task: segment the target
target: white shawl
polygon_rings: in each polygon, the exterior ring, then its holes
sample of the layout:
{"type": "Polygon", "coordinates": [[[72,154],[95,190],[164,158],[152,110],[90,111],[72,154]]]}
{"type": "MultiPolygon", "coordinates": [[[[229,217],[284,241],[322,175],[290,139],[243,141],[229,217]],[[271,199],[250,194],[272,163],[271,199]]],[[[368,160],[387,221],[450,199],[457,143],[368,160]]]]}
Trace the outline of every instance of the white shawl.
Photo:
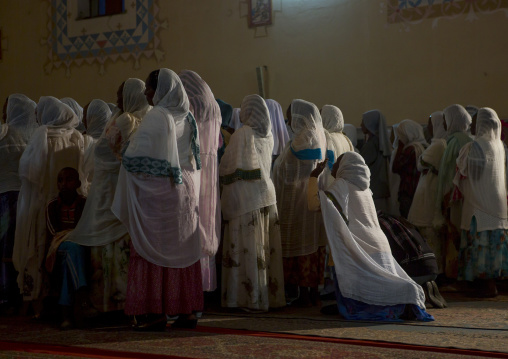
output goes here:
{"type": "MultiPolygon", "coordinates": [[[[193,136],[187,129],[192,125],[188,122],[189,108],[189,100],[178,75],[169,69],[160,69],[157,86],[153,100],[155,106],[146,115],[130,142],[122,158],[122,166],[112,207],[112,211],[128,229],[134,248],[144,259],[159,266],[175,268],[185,268],[195,263],[201,256],[198,219],[199,207],[198,201],[200,188],[199,175],[190,159],[189,149],[196,149],[194,140],[198,140],[196,128],[193,136]],[[185,145],[183,151],[180,145],[185,145]]],[[[196,166],[199,166],[199,154],[195,154],[196,166]]]]}
{"type": "Polygon", "coordinates": [[[242,103],[240,116],[243,126],[232,135],[220,164],[219,173],[223,187],[221,199],[221,206],[223,214],[225,220],[231,220],[254,210],[269,206],[276,203],[275,189],[270,178],[271,158],[273,147],[273,139],[268,109],[264,100],[259,95],[250,95],[245,97],[242,103]]]}
{"type": "Polygon", "coordinates": [[[438,173],[441,163],[442,157],[446,148],[446,139],[447,133],[443,126],[444,119],[441,111],[432,113],[431,118],[434,136],[429,147],[419,156],[417,163],[417,167],[421,174],[419,181],[408,216],[408,220],[413,224],[420,227],[431,227],[435,224],[444,223],[441,210],[436,209],[436,195],[438,184],[438,173]]]}
{"type": "Polygon", "coordinates": [[[360,170],[363,159],[357,153],[349,152],[342,157],[336,180],[328,191],[332,193],[342,209],[348,223],[346,223],[337,208],[323,191],[319,192],[322,212],[330,248],[335,265],[335,270],[340,290],[344,297],[354,299],[368,304],[385,306],[401,304],[413,304],[425,309],[425,296],[422,288],[409,277],[393,258],[388,241],[379,224],[375,207],[370,190],[364,183],[368,183],[368,169],[363,161],[364,171],[360,170]]]}
{"type": "Polygon", "coordinates": [[[42,125],[34,133],[21,158],[19,170],[22,184],[18,200],[17,217],[16,230],[13,257],[14,266],[19,273],[18,278],[18,284],[24,294],[24,300],[37,299],[40,293],[42,282],[42,275],[40,271],[45,256],[46,240],[46,226],[45,213],[47,203],[58,195],[57,182],[58,172],[65,167],[81,168],[84,142],[83,137],[75,128],[78,120],[73,111],[54,97],[41,97],[37,106],[37,116],[42,125]],[[30,280],[33,285],[29,286],[25,279],[30,280]]]}
{"type": "MultiPolygon", "coordinates": [[[[86,246],[103,246],[114,242],[127,234],[127,229],[110,210],[113,202],[120,168],[120,163],[110,145],[110,140],[104,131],[97,142],[93,153],[94,161],[94,180],[91,186],[82,216],[76,227],[69,235],[67,240],[86,246]]],[[[125,138],[119,137],[114,139],[124,143],[128,140],[128,136],[133,133],[141,121],[137,114],[144,114],[149,107],[144,94],[144,82],[138,79],[130,79],[125,82],[123,90],[123,104],[124,112],[114,120],[116,125],[121,126],[122,134],[125,138]]]]}
{"type": "Polygon", "coordinates": [[[478,112],[475,141],[463,146],[457,159],[457,171],[454,181],[463,195],[464,199],[461,222],[461,228],[466,230],[470,228],[471,220],[474,215],[477,221],[477,232],[488,230],[503,229],[508,229],[508,217],[505,166],[505,153],[503,144],[501,140],[501,123],[495,111],[489,108],[482,108],[478,112]]]}

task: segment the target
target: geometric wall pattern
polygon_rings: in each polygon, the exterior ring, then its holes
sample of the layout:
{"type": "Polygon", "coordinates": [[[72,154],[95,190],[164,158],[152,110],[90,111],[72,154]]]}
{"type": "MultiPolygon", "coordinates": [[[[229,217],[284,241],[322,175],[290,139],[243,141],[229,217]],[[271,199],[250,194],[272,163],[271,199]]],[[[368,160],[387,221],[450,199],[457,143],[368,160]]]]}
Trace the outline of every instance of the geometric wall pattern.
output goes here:
{"type": "Polygon", "coordinates": [[[434,19],[433,26],[436,26],[439,18],[445,18],[452,19],[466,14],[466,20],[472,21],[477,20],[480,14],[490,14],[502,11],[508,16],[508,0],[386,0],[386,7],[389,24],[401,23],[406,25],[411,24],[416,24],[428,19],[434,19]]]}
{"type": "Polygon", "coordinates": [[[105,66],[107,62],[113,63],[119,60],[126,61],[133,61],[135,70],[140,67],[139,61],[143,56],[147,58],[155,56],[159,62],[165,54],[160,50],[159,29],[168,27],[166,22],[161,23],[157,18],[159,11],[156,0],[126,0],[125,10],[123,14],[83,20],[76,19],[76,1],[68,0],[50,0],[48,11],[49,20],[48,24],[49,36],[43,41],[48,47],[48,61],[44,67],[46,73],[50,73],[54,69],[64,67],[69,77],[71,66],[79,66],[83,64],[99,64],[99,74],[105,74],[105,66]]]}

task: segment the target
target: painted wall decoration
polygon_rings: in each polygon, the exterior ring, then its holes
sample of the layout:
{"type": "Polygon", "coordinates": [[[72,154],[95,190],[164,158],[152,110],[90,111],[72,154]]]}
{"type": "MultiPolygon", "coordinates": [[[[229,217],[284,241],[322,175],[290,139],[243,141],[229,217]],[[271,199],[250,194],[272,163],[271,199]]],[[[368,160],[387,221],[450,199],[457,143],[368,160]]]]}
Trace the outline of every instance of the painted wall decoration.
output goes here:
{"type": "Polygon", "coordinates": [[[480,15],[489,14],[502,11],[508,16],[508,0],[387,0],[382,2],[382,11],[384,7],[387,14],[387,19],[389,24],[401,24],[405,26],[408,31],[407,26],[417,24],[429,19],[433,19],[432,27],[436,27],[439,19],[453,19],[461,16],[466,15],[465,20],[472,21],[478,19],[480,15]]]}
{"type": "Polygon", "coordinates": [[[70,76],[71,66],[80,66],[84,64],[99,64],[99,72],[102,76],[105,72],[105,66],[108,61],[113,63],[119,60],[127,61],[133,60],[135,70],[140,67],[140,60],[143,56],[147,58],[156,57],[157,61],[162,60],[164,53],[160,48],[158,33],[161,28],[167,28],[167,21],[161,22],[157,17],[159,10],[156,0],[125,0],[125,12],[121,14],[88,19],[78,19],[78,6],[77,1],[67,0],[49,0],[48,14],[49,18],[48,25],[49,35],[43,40],[43,44],[48,46],[48,60],[44,67],[45,72],[49,74],[55,69],[65,67],[67,76],[70,76]]]}
{"type": "Polygon", "coordinates": [[[248,21],[249,27],[253,27],[271,25],[272,23],[272,4],[271,0],[248,0],[249,12],[248,17],[248,21]]]}

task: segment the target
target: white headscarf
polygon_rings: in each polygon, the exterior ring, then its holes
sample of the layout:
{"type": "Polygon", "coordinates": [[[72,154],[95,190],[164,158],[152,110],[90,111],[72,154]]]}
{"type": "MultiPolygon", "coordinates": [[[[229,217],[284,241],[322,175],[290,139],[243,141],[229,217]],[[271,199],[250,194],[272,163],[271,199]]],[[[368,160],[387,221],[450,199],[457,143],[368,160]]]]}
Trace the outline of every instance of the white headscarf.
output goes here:
{"type": "Polygon", "coordinates": [[[344,121],[342,113],[338,107],[330,105],[324,105],[321,112],[326,140],[326,149],[327,151],[326,156],[328,159],[328,164],[330,171],[338,156],[339,156],[343,153],[349,151],[354,151],[354,147],[348,137],[342,133],[344,126],[344,121]]]}
{"type": "Polygon", "coordinates": [[[461,225],[462,229],[470,229],[471,217],[475,216],[477,220],[477,231],[493,230],[503,228],[508,228],[508,217],[506,197],[505,154],[504,148],[501,138],[501,123],[495,111],[489,108],[483,108],[478,111],[475,141],[464,145],[457,160],[458,169],[454,182],[464,195],[464,201],[461,225]],[[460,179],[461,174],[466,179],[460,179]]]}
{"type": "Polygon", "coordinates": [[[370,110],[372,111],[365,112],[362,116],[362,120],[366,128],[373,134],[379,137],[379,150],[385,157],[390,156],[392,147],[389,141],[388,133],[387,131],[386,120],[383,114],[378,110],[370,110]]]}
{"type": "Polygon", "coordinates": [[[83,119],[83,108],[79,105],[77,101],[72,98],[68,97],[63,98],[59,100],[68,106],[73,110],[76,115],[78,119],[78,123],[76,124],[76,128],[79,132],[84,133],[86,129],[82,121],[83,119]]]}
{"type": "MultiPolygon", "coordinates": [[[[112,213],[111,209],[117,184],[120,167],[120,162],[111,150],[107,131],[103,132],[96,144],[93,153],[94,179],[89,191],[85,207],[81,218],[76,227],[66,239],[84,246],[103,246],[114,242],[128,234],[127,229],[116,216],[112,213]]],[[[150,107],[144,94],[145,86],[144,82],[138,79],[129,79],[124,82],[123,95],[123,105],[124,111],[111,121],[120,130],[122,143],[128,141],[130,135],[137,127],[141,121],[140,116],[144,115],[150,107]]]]}
{"type": "Polygon", "coordinates": [[[292,152],[300,159],[324,159],[326,148],[326,140],[323,129],[321,116],[318,109],[314,104],[300,99],[297,99],[292,101],[291,110],[291,125],[294,135],[291,145],[292,152]]]}
{"type": "Polygon", "coordinates": [[[448,107],[443,111],[447,127],[448,136],[449,136],[457,132],[466,132],[469,128],[472,122],[471,116],[469,114],[463,106],[455,104],[448,107]]]}
{"type": "Polygon", "coordinates": [[[433,129],[433,139],[446,139],[448,132],[445,128],[444,125],[445,121],[444,119],[443,112],[441,111],[437,111],[431,114],[431,121],[433,129]]]}
{"type": "Polygon", "coordinates": [[[273,137],[271,131],[271,123],[267,106],[263,98],[258,95],[249,95],[244,98],[241,108],[240,116],[243,126],[232,135],[228,146],[220,162],[219,173],[223,187],[221,202],[222,211],[225,219],[229,220],[245,214],[254,210],[276,204],[275,188],[270,178],[271,158],[273,147],[273,137]]]}
{"type": "Polygon", "coordinates": [[[403,120],[396,128],[396,132],[398,139],[404,144],[404,148],[411,146],[413,146],[415,150],[416,160],[417,162],[419,157],[423,152],[426,147],[428,147],[423,131],[423,129],[421,125],[411,120],[403,120]]]}
{"type": "Polygon", "coordinates": [[[40,97],[37,107],[37,117],[38,121],[41,125],[33,134],[30,143],[20,161],[20,176],[25,178],[34,183],[40,183],[40,175],[46,167],[46,161],[48,154],[48,136],[52,136],[72,132],[76,126],[78,119],[70,107],[64,104],[56,98],[49,96],[40,97]]]}
{"type": "Polygon", "coordinates": [[[90,102],[87,111],[87,119],[86,133],[95,139],[98,139],[101,135],[104,129],[112,114],[110,109],[108,105],[103,101],[99,99],[95,99],[90,102]]]}
{"type": "Polygon", "coordinates": [[[8,97],[7,113],[6,124],[18,131],[27,143],[31,136],[38,126],[36,119],[35,110],[37,104],[26,96],[22,94],[13,94],[8,97]]]}
{"type": "Polygon", "coordinates": [[[272,127],[272,131],[274,142],[273,155],[275,156],[281,154],[286,144],[289,140],[289,135],[285,124],[283,112],[280,104],[276,101],[272,99],[265,100],[265,101],[269,111],[272,127]]]}

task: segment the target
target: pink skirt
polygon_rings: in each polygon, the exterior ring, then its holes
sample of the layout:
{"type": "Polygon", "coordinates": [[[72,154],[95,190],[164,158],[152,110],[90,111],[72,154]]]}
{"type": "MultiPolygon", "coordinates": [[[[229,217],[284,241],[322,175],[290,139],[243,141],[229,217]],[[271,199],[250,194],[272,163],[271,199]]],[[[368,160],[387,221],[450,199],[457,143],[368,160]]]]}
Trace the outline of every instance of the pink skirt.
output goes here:
{"type": "Polygon", "coordinates": [[[158,266],[147,261],[139,255],[131,244],[128,276],[127,293],[125,305],[125,314],[130,315],[155,314],[166,314],[172,316],[182,314],[190,314],[194,312],[203,310],[203,297],[201,267],[199,260],[191,266],[184,268],[170,268],[158,266]]]}

